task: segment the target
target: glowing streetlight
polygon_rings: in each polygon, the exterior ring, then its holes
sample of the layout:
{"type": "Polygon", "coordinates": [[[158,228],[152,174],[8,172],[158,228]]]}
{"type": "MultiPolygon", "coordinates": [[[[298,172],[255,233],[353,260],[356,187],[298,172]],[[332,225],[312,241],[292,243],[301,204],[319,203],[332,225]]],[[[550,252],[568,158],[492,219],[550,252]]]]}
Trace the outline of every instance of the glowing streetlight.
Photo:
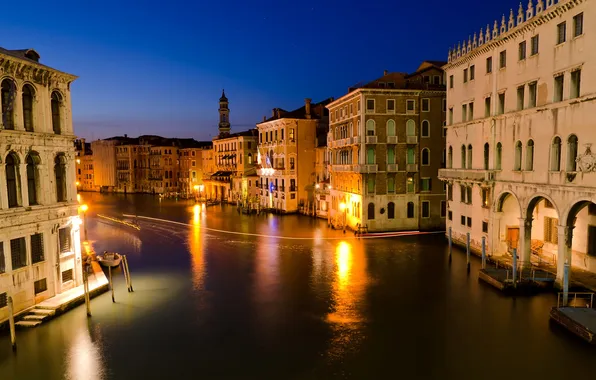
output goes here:
{"type": "Polygon", "coordinates": [[[81,163],[80,159],[76,159],[76,163],[79,164],[81,163]]]}
{"type": "Polygon", "coordinates": [[[75,184],[77,187],[80,186],[80,182],[78,181],[76,181],[75,184]]]}
{"type": "Polygon", "coordinates": [[[86,204],[84,204],[80,206],[80,208],[83,213],[84,232],[84,237],[86,242],[88,240],[87,231],[86,217],[86,213],[88,209],[88,205],[86,204]]]}

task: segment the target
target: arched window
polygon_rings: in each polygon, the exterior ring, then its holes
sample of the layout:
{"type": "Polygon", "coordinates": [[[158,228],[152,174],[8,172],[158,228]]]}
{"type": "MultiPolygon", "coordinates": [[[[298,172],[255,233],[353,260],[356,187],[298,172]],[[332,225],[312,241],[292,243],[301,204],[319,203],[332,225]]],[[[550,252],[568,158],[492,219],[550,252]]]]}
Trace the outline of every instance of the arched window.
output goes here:
{"type": "Polygon", "coordinates": [[[461,168],[464,169],[466,168],[466,149],[465,145],[462,145],[461,150],[461,168]]]}
{"type": "Polygon", "coordinates": [[[551,159],[550,170],[553,171],[560,171],[561,153],[561,141],[560,137],[556,136],[553,140],[551,146],[551,159]]]}
{"type": "Polygon", "coordinates": [[[430,165],[430,152],[428,148],[423,148],[421,154],[421,165],[426,166],[430,165]]]}
{"type": "Polygon", "coordinates": [[[415,124],[414,120],[409,119],[406,123],[406,135],[409,136],[415,136],[415,124]]]}
{"type": "Polygon", "coordinates": [[[527,144],[526,149],[526,166],[525,170],[528,171],[532,171],[533,169],[533,165],[534,147],[534,143],[532,139],[530,139],[527,144]]]}
{"type": "Polygon", "coordinates": [[[56,192],[57,202],[67,202],[66,172],[66,157],[62,154],[58,154],[55,159],[55,164],[54,168],[56,185],[56,192]]]}
{"type": "Polygon", "coordinates": [[[484,148],[484,164],[483,166],[484,170],[488,170],[489,168],[489,144],[487,143],[485,143],[484,148]]]}
{"type": "Polygon", "coordinates": [[[352,136],[354,136],[353,128],[353,124],[354,123],[350,122],[349,127],[349,134],[350,138],[352,136]]]}
{"type": "Polygon", "coordinates": [[[468,145],[467,158],[467,167],[468,169],[472,169],[473,168],[472,161],[473,156],[472,145],[470,144],[468,145]]]}
{"type": "Polygon", "coordinates": [[[412,202],[408,202],[407,205],[407,218],[413,218],[415,217],[414,212],[414,203],[412,202]]]}
{"type": "Polygon", "coordinates": [[[6,177],[7,189],[8,203],[9,207],[19,207],[21,203],[19,165],[20,163],[18,158],[15,153],[10,153],[6,158],[5,163],[6,177]]]}
{"type": "Polygon", "coordinates": [[[368,216],[367,214],[368,220],[374,220],[375,218],[375,206],[372,202],[368,204],[368,216]]]}
{"type": "Polygon", "coordinates": [[[369,136],[374,136],[375,134],[375,124],[374,120],[370,119],[366,121],[366,135],[369,136]]]}
{"type": "Polygon", "coordinates": [[[33,119],[33,102],[34,92],[32,86],[28,84],[24,84],[22,91],[22,98],[23,118],[24,126],[26,131],[30,132],[34,132],[33,119]]]}
{"type": "Polygon", "coordinates": [[[395,125],[395,121],[391,119],[387,121],[387,136],[395,136],[396,134],[395,125]]]}
{"type": "Polygon", "coordinates": [[[422,120],[421,131],[421,136],[424,137],[430,137],[430,124],[428,120],[424,120],[423,122],[422,120]]]}
{"type": "Polygon", "coordinates": [[[502,144],[499,142],[496,147],[495,167],[496,170],[501,170],[502,154],[502,144]]]}
{"type": "Polygon", "coordinates": [[[53,91],[51,97],[51,102],[52,122],[53,132],[56,134],[61,134],[62,130],[61,121],[61,114],[62,96],[57,91],[53,91]]]}
{"type": "Polygon", "coordinates": [[[28,195],[29,205],[38,205],[38,181],[39,177],[38,170],[38,166],[41,162],[39,155],[35,152],[30,152],[26,159],[26,167],[27,181],[28,195]]]}
{"type": "Polygon", "coordinates": [[[388,205],[387,209],[388,211],[388,219],[394,219],[395,217],[395,206],[394,202],[389,202],[388,205]]]}
{"type": "Polygon", "coordinates": [[[522,156],[522,145],[521,141],[517,141],[515,145],[515,153],[514,170],[518,171],[521,170],[522,156]]]}
{"type": "Polygon", "coordinates": [[[569,172],[573,172],[576,171],[576,163],[578,148],[578,139],[576,135],[569,135],[567,142],[567,166],[566,170],[569,172]]]}
{"type": "Polygon", "coordinates": [[[389,147],[387,151],[387,163],[390,164],[394,164],[395,162],[395,152],[394,147],[389,147]]]}
{"type": "Polygon", "coordinates": [[[406,163],[409,164],[415,164],[415,156],[414,149],[412,148],[407,148],[407,152],[406,163]]]}
{"type": "Polygon", "coordinates": [[[453,160],[453,150],[452,146],[449,146],[448,150],[447,163],[447,168],[452,168],[453,160]]]}
{"type": "Polygon", "coordinates": [[[361,132],[361,128],[360,130],[361,124],[360,119],[358,119],[357,122],[357,131],[356,135],[360,134],[361,132]]]}
{"type": "Polygon", "coordinates": [[[14,103],[16,91],[15,83],[8,79],[4,79],[0,85],[1,89],[2,123],[5,129],[10,130],[14,130],[14,103]]]}
{"type": "Polygon", "coordinates": [[[248,153],[248,163],[249,165],[252,164],[252,153],[248,153]]]}
{"type": "Polygon", "coordinates": [[[164,173],[164,177],[165,179],[169,179],[168,175],[168,171],[165,171],[164,173]]]}
{"type": "Polygon", "coordinates": [[[367,164],[374,164],[375,162],[375,153],[374,148],[368,148],[367,151],[367,164]]]}
{"type": "Polygon", "coordinates": [[[170,169],[169,174],[171,180],[173,177],[173,173],[170,169]]]}

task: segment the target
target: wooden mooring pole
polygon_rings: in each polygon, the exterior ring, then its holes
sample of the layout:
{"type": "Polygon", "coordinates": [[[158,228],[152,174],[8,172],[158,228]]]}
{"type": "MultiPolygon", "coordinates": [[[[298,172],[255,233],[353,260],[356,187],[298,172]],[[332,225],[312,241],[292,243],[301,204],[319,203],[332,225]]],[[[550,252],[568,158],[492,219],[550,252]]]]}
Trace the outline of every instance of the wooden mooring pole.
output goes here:
{"type": "Polygon", "coordinates": [[[563,287],[563,306],[566,307],[568,303],[569,285],[569,278],[570,266],[568,262],[567,261],[564,265],[563,287]]]}
{"type": "Polygon", "coordinates": [[[486,239],[484,235],[482,238],[482,268],[483,270],[486,269],[486,239]]]}
{"type": "Polygon", "coordinates": [[[130,274],[128,262],[127,257],[128,256],[124,255],[124,261],[127,275],[128,279],[128,291],[130,292],[134,292],[134,290],[132,284],[131,274],[130,274]]]}
{"type": "Polygon", "coordinates": [[[9,318],[10,336],[12,349],[16,351],[16,335],[15,326],[13,304],[13,300],[11,296],[9,296],[7,300],[7,302],[9,318]]]}
{"type": "Polygon", "coordinates": [[[109,282],[111,289],[112,302],[115,303],[114,288],[114,286],[112,280],[112,271],[111,266],[108,266],[109,274],[109,282]]]}
{"type": "Polygon", "coordinates": [[[88,266],[85,264],[83,267],[83,277],[84,293],[86,308],[86,312],[88,317],[91,317],[90,302],[89,286],[88,279],[88,266]]]}
{"type": "Polygon", "coordinates": [[[467,252],[466,250],[467,262],[467,270],[469,273],[470,269],[470,234],[469,231],[466,235],[467,239],[466,246],[467,252]]]}
{"type": "Polygon", "coordinates": [[[512,276],[513,284],[514,288],[516,288],[516,284],[517,266],[517,249],[515,248],[513,248],[513,253],[512,272],[512,276]]]}
{"type": "Polygon", "coordinates": [[[449,255],[449,261],[451,264],[452,258],[452,227],[449,227],[448,232],[448,237],[449,255]]]}

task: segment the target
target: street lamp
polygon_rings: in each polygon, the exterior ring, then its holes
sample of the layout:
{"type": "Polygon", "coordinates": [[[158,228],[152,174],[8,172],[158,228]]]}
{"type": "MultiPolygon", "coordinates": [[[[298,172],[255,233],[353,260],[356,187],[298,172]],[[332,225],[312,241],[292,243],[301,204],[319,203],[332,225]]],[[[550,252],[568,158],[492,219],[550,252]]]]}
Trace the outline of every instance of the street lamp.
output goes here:
{"type": "Polygon", "coordinates": [[[347,207],[345,203],[343,202],[341,202],[339,206],[341,212],[342,211],[344,214],[343,230],[344,234],[346,230],[347,212],[347,207]]]}
{"type": "Polygon", "coordinates": [[[82,206],[81,204],[81,210],[83,213],[84,234],[85,241],[89,240],[88,239],[87,234],[86,213],[87,209],[88,211],[88,206],[87,204],[83,204],[82,206]]]}

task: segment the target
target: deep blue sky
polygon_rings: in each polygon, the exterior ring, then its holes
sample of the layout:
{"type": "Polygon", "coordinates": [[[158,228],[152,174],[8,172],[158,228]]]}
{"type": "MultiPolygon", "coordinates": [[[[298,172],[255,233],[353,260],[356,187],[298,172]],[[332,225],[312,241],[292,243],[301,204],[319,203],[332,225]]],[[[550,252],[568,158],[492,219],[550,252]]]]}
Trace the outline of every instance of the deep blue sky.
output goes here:
{"type": "Polygon", "coordinates": [[[332,96],[340,97],[350,85],[382,75],[383,70],[411,72],[423,59],[446,60],[448,48],[487,24],[517,8],[519,1],[507,0],[480,2],[473,0],[380,1],[376,0],[286,1],[239,0],[189,1],[87,1],[4,2],[2,6],[2,46],[9,49],[34,48],[40,53],[42,63],[79,76],[72,87],[72,103],[75,133],[90,140],[125,133],[131,136],[146,134],[207,139],[216,134],[218,99],[224,87],[230,100],[232,131],[239,131],[252,127],[275,107],[290,109],[299,107],[306,96],[316,101],[332,96]]]}

